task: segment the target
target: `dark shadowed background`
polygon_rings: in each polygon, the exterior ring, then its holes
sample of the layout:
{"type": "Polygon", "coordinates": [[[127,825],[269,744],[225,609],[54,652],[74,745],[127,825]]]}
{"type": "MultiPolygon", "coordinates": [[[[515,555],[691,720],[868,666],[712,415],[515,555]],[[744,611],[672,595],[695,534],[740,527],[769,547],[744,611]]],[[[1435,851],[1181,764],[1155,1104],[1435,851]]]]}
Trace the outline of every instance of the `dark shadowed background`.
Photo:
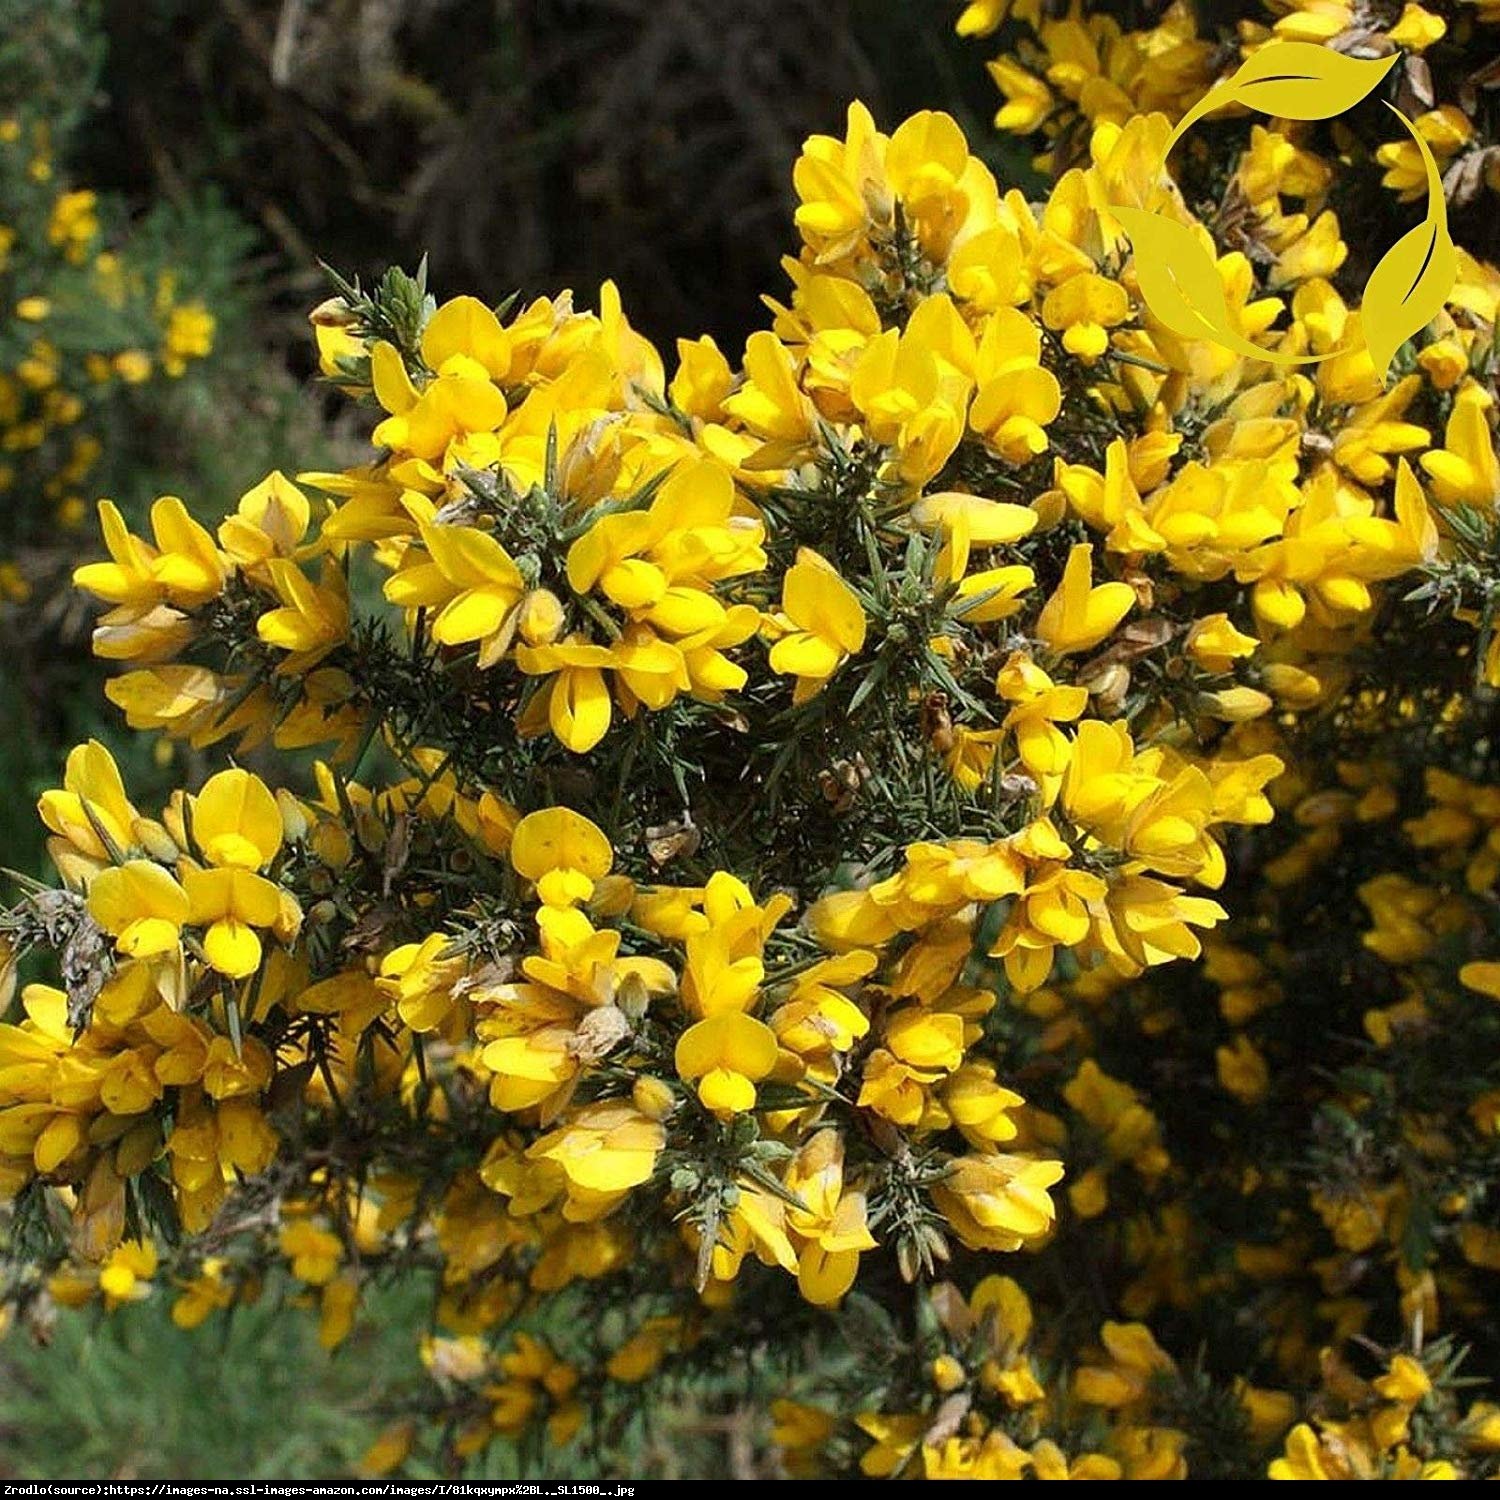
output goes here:
{"type": "MultiPolygon", "coordinates": [[[[1001,144],[987,125],[997,101],[974,48],[954,36],[949,0],[211,0],[105,0],[108,51],[100,109],[80,143],[95,182],[153,198],[214,183],[277,256],[271,289],[296,309],[322,295],[316,258],[368,277],[393,259],[411,264],[427,252],[438,292],[471,291],[492,299],[571,286],[583,300],[613,276],[634,322],[657,341],[707,331],[736,346],[760,314],[758,296],[783,284],[776,261],[790,246],[791,164],[809,132],[840,131],[848,100],[863,98],[883,123],[932,104],[957,112],[973,140],[1001,144]]],[[[1013,176],[1025,155],[1006,142],[1013,176]]]]}

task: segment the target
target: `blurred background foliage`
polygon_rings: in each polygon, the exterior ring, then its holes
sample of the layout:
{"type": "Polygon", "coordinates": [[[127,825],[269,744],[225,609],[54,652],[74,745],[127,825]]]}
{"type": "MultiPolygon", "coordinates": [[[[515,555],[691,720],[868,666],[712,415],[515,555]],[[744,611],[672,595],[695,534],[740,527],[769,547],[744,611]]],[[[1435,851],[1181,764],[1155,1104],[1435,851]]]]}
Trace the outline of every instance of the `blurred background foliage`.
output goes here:
{"type": "MultiPolygon", "coordinates": [[[[212,523],[268,470],[336,467],[357,454],[361,418],[327,388],[308,389],[315,368],[305,315],[329,290],[319,260],[370,281],[384,268],[429,256],[433,289],[499,298],[571,289],[589,306],[606,277],[618,282],[632,321],[670,354],[673,338],[709,332],[736,355],[791,241],[791,165],[806,134],[842,131],[848,100],[862,97],[883,121],[935,104],[953,112],[1005,182],[1033,182],[1025,150],[989,129],[994,90],[940,0],[37,0],[0,0],[0,117],[46,137],[48,179],[0,170],[0,226],[16,230],[18,252],[0,262],[0,355],[36,336],[16,306],[38,294],[84,308],[62,365],[119,336],[117,311],[80,297],[80,267],[20,253],[47,236],[36,213],[68,190],[95,192],[99,249],[205,305],[214,319],[213,349],[175,379],[109,383],[91,396],[86,422],[99,439],[99,461],[64,492],[27,470],[0,498],[0,568],[14,563],[25,583],[0,601],[0,865],[38,871],[43,856],[34,798],[58,779],[67,747],[92,735],[109,743],[144,804],[154,800],[152,745],[122,728],[87,649],[92,613],[65,584],[74,563],[100,554],[94,502],[111,496],[138,528],[156,494],[177,494],[212,523]]],[[[58,1477],[179,1478],[347,1475],[383,1423],[383,1348],[410,1345],[412,1306],[393,1292],[387,1312],[330,1359],[301,1324],[255,1308],[234,1322],[223,1345],[175,1330],[156,1301],[107,1322],[67,1318],[43,1348],[16,1337],[0,1340],[0,1480],[58,1477]]],[[[676,1428],[652,1439],[685,1456],[702,1436],[676,1428]]]]}
{"type": "Polygon", "coordinates": [[[53,781],[67,745],[97,735],[143,772],[152,750],[127,734],[101,695],[102,676],[87,647],[94,611],[68,585],[73,566],[100,551],[95,502],[108,495],[137,520],[160,493],[178,493],[208,516],[279,462],[315,462],[328,455],[335,434],[302,396],[280,345],[265,341],[261,279],[274,263],[256,229],[209,178],[179,182],[171,193],[106,185],[88,146],[117,83],[114,56],[97,0],[0,0],[0,667],[0,786],[0,863],[33,871],[42,856],[34,796],[53,781]],[[172,319],[180,308],[191,355],[174,353],[172,319]]]}

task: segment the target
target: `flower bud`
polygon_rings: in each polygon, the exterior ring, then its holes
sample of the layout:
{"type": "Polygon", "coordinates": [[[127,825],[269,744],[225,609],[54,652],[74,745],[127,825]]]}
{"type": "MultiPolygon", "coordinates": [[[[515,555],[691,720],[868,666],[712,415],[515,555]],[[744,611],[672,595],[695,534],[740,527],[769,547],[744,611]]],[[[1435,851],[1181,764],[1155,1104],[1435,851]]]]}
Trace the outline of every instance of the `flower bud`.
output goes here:
{"type": "Polygon", "coordinates": [[[294,844],[306,838],[309,826],[309,818],[301,803],[289,792],[280,788],[275,794],[282,821],[284,839],[294,844]]]}
{"type": "Polygon", "coordinates": [[[677,1103],[674,1090],[663,1080],[647,1075],[637,1078],[632,1089],[632,1102],[637,1109],[652,1120],[661,1121],[671,1114],[677,1103]]]}
{"type": "Polygon", "coordinates": [[[555,594],[543,587],[529,592],[520,604],[519,633],[531,645],[549,644],[557,640],[563,632],[566,621],[562,604],[555,594]]]}
{"type": "Polygon", "coordinates": [[[350,837],[350,831],[341,823],[320,823],[312,838],[312,851],[332,870],[342,870],[354,856],[354,842],[350,837]]]}
{"type": "Polygon", "coordinates": [[[162,864],[173,865],[181,855],[181,851],[164,826],[155,820],[142,817],[136,819],[132,825],[132,834],[136,842],[153,859],[162,864]]]}
{"type": "Polygon", "coordinates": [[[1083,684],[1089,691],[1099,712],[1108,715],[1118,712],[1129,690],[1131,679],[1130,669],[1122,663],[1114,663],[1105,667],[1083,684]]]}
{"type": "Polygon", "coordinates": [[[1317,676],[1291,664],[1277,663],[1265,666],[1262,678],[1266,687],[1280,703],[1290,708],[1305,709],[1315,705],[1323,695],[1323,684],[1317,676]]]}
{"type": "Polygon", "coordinates": [[[1199,695],[1198,703],[1202,712],[1231,723],[1239,723],[1260,717],[1273,707],[1272,699],[1266,694],[1250,687],[1239,686],[1216,692],[1199,695]]]}
{"type": "Polygon", "coordinates": [[[356,320],[354,312],[342,296],[335,296],[326,299],[309,312],[309,322],[316,327],[351,327],[356,320]]]}
{"type": "Polygon", "coordinates": [[[1234,660],[1252,655],[1259,643],[1256,638],[1238,630],[1224,613],[1216,613],[1197,620],[1188,633],[1185,644],[1187,653],[1205,672],[1216,674],[1231,671],[1234,660]]]}

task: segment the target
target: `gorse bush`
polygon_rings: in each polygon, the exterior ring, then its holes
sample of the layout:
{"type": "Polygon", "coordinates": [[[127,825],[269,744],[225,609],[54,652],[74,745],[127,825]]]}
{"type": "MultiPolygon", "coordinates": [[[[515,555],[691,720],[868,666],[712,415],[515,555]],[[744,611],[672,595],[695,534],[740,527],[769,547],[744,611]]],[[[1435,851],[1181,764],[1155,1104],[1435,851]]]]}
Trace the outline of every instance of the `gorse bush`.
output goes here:
{"type": "MultiPolygon", "coordinates": [[[[52,965],[0,1036],[0,1187],[12,1198],[4,1298],[22,1327],[66,1306],[165,1298],[184,1328],[261,1298],[309,1308],[332,1349],[384,1283],[430,1285],[435,1317],[409,1397],[365,1466],[465,1462],[501,1446],[540,1473],[660,1468],[664,1428],[733,1473],[1004,1478],[1487,1477],[1498,1469],[1500,1410],[1469,1384],[1497,1374],[1486,1280],[1500,1262],[1500,932],[1500,770],[1494,763],[1499,468],[1493,426],[1500,274],[1462,249],[1448,305],[1378,372],[1335,276],[1347,250],[1331,209],[1276,260],[1215,246],[1233,332],[1271,353],[1345,352],[1297,369],[1172,331],[1149,311],[1115,205],[1152,212],[1214,243],[1162,165],[1171,123],[1157,111],[1100,121],[1043,203],[999,186],[948,115],[920,112],[886,135],[857,103],[842,136],[813,136],[794,166],[799,254],[737,367],[707,338],[679,341],[672,375],[605,285],[592,312],[565,293],[496,309],[393,270],[370,290],[349,282],[312,314],[327,378],[380,411],[368,461],[342,472],[271,473],[212,532],[164,497],[145,532],[101,506],[108,555],[75,575],[105,607],[94,637],[129,725],[219,755],[221,769],[143,810],[100,743],[81,744],[39,807],[62,886],[30,888],[3,922],[16,963],[52,965]],[[280,787],[232,762],[265,745],[323,757],[280,787]]],[[[1219,182],[1263,205],[1331,167],[1278,130],[1261,128],[1219,182]]]]}

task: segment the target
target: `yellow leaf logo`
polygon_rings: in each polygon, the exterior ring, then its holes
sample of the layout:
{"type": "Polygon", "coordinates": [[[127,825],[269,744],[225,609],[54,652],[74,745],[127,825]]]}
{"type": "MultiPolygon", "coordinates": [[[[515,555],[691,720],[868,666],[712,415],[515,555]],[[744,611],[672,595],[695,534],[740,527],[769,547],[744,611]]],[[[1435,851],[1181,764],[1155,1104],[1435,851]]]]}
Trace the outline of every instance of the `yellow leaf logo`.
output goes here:
{"type": "Polygon", "coordinates": [[[1286,364],[1305,362],[1309,359],[1256,346],[1232,327],[1226,294],[1214,258],[1191,226],[1139,209],[1112,206],[1110,212],[1117,217],[1131,239],[1135,254],[1138,285],[1149,309],[1162,324],[1187,339],[1210,339],[1246,357],[1286,364]]]}
{"type": "MultiPolygon", "coordinates": [[[[1261,348],[1235,329],[1214,258],[1191,227],[1142,210],[1111,205],[1110,210],[1131,238],[1141,295],[1159,322],[1185,338],[1208,339],[1245,357],[1282,365],[1316,363],[1358,347],[1350,343],[1322,354],[1299,356],[1261,348]]],[[[1271,116],[1307,120],[1331,118],[1361,101],[1384,79],[1399,55],[1363,61],[1312,43],[1282,42],[1267,45],[1248,58],[1231,78],[1213,88],[1180,121],[1167,142],[1167,155],[1192,124],[1232,102],[1271,116]]],[[[1427,143],[1401,112],[1388,105],[1411,133],[1427,167],[1428,211],[1424,223],[1401,238],[1375,267],[1363,294],[1360,322],[1371,359],[1383,379],[1398,348],[1439,313],[1457,278],[1457,257],[1448,229],[1441,179],[1427,143]]]]}
{"type": "Polygon", "coordinates": [[[1360,318],[1368,351],[1377,370],[1384,373],[1399,346],[1439,314],[1457,278],[1457,257],[1447,224],[1446,203],[1438,167],[1424,138],[1401,112],[1390,105],[1417,143],[1427,169],[1428,207],[1426,220],[1401,238],[1376,265],[1363,291],[1360,318]]]}
{"type": "Polygon", "coordinates": [[[1248,58],[1230,79],[1214,87],[1179,123],[1172,137],[1173,142],[1201,117],[1224,105],[1235,102],[1268,116],[1302,120],[1328,119],[1354,106],[1379,85],[1394,64],[1399,52],[1383,59],[1359,60],[1314,43],[1282,42],[1266,46],[1248,58]]]}

